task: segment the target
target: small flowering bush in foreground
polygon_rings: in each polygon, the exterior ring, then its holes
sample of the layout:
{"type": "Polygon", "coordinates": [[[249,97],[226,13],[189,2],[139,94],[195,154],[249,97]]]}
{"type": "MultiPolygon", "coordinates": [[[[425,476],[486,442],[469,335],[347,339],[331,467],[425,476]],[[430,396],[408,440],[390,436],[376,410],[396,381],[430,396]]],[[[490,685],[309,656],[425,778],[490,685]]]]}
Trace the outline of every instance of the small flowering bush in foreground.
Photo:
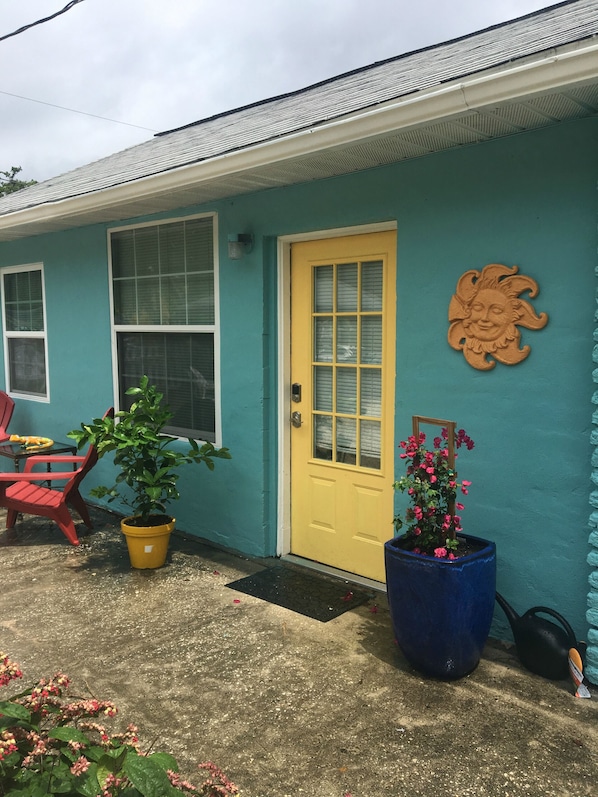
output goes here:
{"type": "MultiPolygon", "coordinates": [[[[205,780],[197,787],[180,777],[176,760],[167,753],[145,753],[139,750],[136,727],[130,724],[122,734],[108,731],[103,723],[116,715],[117,710],[113,703],[95,699],[67,698],[69,679],[65,674],[59,673],[52,678],[40,680],[36,686],[0,702],[0,797],[40,797],[51,794],[88,797],[174,797],[183,794],[201,797],[232,797],[239,794],[238,790],[213,763],[199,764],[205,780]]],[[[23,676],[19,667],[0,651],[0,688],[23,676]]]]}
{"type": "MultiPolygon", "coordinates": [[[[412,436],[399,444],[402,449],[401,458],[407,460],[406,474],[394,483],[394,488],[408,494],[412,502],[405,514],[406,530],[401,538],[401,547],[414,552],[439,558],[456,559],[459,542],[456,534],[462,531],[460,515],[455,513],[464,509],[463,504],[456,501],[458,489],[464,494],[468,494],[469,481],[458,482],[456,472],[450,463],[447,441],[448,434],[447,429],[442,429],[442,436],[434,439],[434,447],[431,451],[425,447],[426,435],[421,432],[418,437],[412,436]]],[[[465,446],[470,451],[474,446],[474,442],[461,428],[455,435],[455,447],[465,446]]],[[[395,516],[394,522],[397,532],[403,527],[405,521],[399,516],[395,516]]]]}

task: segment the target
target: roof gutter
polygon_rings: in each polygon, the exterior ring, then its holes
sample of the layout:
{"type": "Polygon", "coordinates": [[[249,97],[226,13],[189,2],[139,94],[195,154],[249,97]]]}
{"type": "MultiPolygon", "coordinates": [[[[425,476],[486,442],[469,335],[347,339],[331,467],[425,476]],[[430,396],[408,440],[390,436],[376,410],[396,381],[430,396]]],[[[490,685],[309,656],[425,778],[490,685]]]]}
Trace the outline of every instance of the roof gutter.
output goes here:
{"type": "Polygon", "coordinates": [[[425,90],[291,134],[237,151],[80,196],[36,206],[0,216],[0,230],[13,230],[37,223],[59,222],[91,211],[116,207],[183,188],[198,187],[205,183],[273,164],[365,141],[405,129],[417,127],[481,108],[515,101],[561,88],[595,81],[598,77],[598,42],[563,52],[556,51],[535,61],[445,84],[439,88],[425,90]]]}

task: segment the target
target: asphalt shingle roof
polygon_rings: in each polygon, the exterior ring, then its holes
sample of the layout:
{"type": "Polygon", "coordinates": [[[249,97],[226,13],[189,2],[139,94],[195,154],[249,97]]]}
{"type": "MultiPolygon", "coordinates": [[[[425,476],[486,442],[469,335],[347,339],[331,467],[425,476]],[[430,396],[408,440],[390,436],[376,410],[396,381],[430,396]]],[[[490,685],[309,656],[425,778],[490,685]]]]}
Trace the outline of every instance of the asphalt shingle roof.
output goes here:
{"type": "Polygon", "coordinates": [[[0,199],[0,215],[95,192],[271,141],[337,119],[468,76],[490,69],[499,69],[510,63],[594,37],[598,34],[598,0],[569,0],[555,6],[473,34],[367,66],[300,90],[211,117],[156,136],[150,140],[0,199]]]}

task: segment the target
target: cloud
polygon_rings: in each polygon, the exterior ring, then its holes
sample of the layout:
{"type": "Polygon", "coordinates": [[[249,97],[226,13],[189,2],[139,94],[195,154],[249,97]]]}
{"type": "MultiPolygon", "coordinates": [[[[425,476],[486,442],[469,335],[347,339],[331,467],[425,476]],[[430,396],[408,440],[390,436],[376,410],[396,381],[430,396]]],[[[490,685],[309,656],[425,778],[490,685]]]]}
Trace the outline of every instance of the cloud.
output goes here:
{"type": "MultiPolygon", "coordinates": [[[[492,4],[473,0],[418,0],[302,0],[296,3],[283,0],[170,0],[85,0],[60,17],[0,43],[0,91],[159,131],[170,129],[230,109],[297,89],[368,64],[463,35],[550,5],[544,0],[493,0],[492,4]]],[[[0,93],[0,171],[15,165],[23,166],[23,178],[42,180],[152,137],[149,131],[87,116],[0,93]]],[[[4,3],[0,28],[1,35],[56,11],[65,4],[60,0],[32,0],[26,3],[4,3]]]]}

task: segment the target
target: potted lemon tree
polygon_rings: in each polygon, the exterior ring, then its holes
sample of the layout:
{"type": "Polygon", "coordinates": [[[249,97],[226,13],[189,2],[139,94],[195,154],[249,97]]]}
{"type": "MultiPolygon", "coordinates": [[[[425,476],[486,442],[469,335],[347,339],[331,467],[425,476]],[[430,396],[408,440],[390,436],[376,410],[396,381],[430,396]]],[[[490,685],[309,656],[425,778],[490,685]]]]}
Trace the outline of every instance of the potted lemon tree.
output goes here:
{"type": "Polygon", "coordinates": [[[100,457],[110,452],[114,452],[114,463],[119,470],[113,485],[93,488],[91,494],[99,498],[107,498],[109,503],[118,499],[134,513],[121,521],[121,529],[126,538],[132,566],[136,568],[156,568],[164,565],[170,536],[176,521],[167,511],[167,504],[180,498],[177,482],[181,466],[194,463],[203,463],[212,471],[216,458],[231,459],[228,448],[216,448],[210,441],[199,445],[196,440],[188,439],[185,450],[181,450],[181,441],[163,431],[173,416],[158,390],[144,374],[138,387],[129,388],[126,394],[135,398],[130,409],[95,419],[68,433],[77,443],[79,448],[90,444],[96,447],[100,457]]]}

